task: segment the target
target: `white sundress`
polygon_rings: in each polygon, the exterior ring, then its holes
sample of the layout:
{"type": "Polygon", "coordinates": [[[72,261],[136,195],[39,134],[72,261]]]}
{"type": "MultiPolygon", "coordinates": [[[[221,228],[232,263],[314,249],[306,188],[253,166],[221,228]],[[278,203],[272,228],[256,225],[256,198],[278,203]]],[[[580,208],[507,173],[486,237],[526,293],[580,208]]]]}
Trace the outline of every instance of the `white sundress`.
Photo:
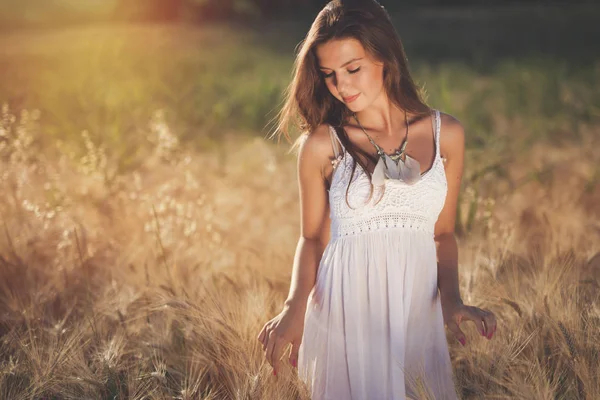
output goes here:
{"type": "Polygon", "coordinates": [[[346,190],[351,174],[353,159],[340,142],[334,129],[330,126],[335,155],[338,162],[334,170],[329,194],[331,227],[331,238],[323,253],[318,269],[316,283],[308,298],[303,337],[299,350],[298,375],[308,386],[314,400],[393,400],[421,398],[423,392],[436,399],[457,399],[437,286],[437,261],[433,227],[444,204],[447,192],[447,181],[439,147],[440,115],[438,110],[433,110],[435,154],[433,165],[412,186],[398,180],[386,180],[383,195],[375,188],[370,201],[365,205],[370,193],[370,181],[358,164],[350,185],[346,204],[346,190]]]}

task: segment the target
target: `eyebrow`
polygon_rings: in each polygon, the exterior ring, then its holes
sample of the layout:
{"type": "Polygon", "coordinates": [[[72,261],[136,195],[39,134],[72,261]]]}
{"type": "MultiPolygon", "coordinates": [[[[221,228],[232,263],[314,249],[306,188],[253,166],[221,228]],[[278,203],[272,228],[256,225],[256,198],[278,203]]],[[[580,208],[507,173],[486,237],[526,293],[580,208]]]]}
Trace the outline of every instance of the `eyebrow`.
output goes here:
{"type": "MultiPolygon", "coordinates": [[[[340,66],[340,68],[342,68],[351,63],[355,61],[363,59],[362,58],[362,57],[360,58],[355,58],[351,60],[348,61],[340,66]]],[[[319,69],[331,69],[326,67],[320,66],[319,66],[319,69]]]]}

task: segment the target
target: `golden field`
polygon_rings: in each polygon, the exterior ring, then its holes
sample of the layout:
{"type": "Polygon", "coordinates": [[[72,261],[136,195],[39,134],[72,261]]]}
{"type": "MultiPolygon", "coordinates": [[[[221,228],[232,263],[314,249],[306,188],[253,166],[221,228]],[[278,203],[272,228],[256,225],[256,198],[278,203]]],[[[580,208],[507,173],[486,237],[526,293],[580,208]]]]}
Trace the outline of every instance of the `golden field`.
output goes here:
{"type": "MultiPolygon", "coordinates": [[[[4,69],[0,94],[5,98],[0,119],[0,399],[308,399],[289,364],[274,378],[256,338],[264,323],[279,311],[287,292],[300,223],[294,154],[287,153],[288,144],[269,141],[260,130],[289,77],[290,58],[263,47],[251,54],[235,52],[248,43],[220,26],[195,30],[153,26],[121,30],[89,29],[40,36],[25,32],[3,38],[0,64],[4,69]],[[216,54],[213,50],[222,39],[231,44],[216,54]]],[[[499,60],[493,72],[450,61],[437,64],[418,58],[413,67],[433,106],[462,120],[467,132],[467,160],[457,224],[461,289],[465,302],[495,311],[499,330],[492,341],[481,338],[471,326],[463,327],[468,336],[465,348],[448,336],[458,387],[465,399],[600,399],[600,125],[600,63],[587,61],[577,66],[564,61],[499,60]]]]}

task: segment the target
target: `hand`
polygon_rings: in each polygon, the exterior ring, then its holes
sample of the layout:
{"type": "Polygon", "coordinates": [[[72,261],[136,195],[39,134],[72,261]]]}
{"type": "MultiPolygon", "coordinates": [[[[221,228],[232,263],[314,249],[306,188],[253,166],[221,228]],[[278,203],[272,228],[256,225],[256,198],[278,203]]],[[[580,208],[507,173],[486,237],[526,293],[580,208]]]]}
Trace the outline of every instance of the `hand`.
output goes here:
{"type": "Polygon", "coordinates": [[[442,302],[442,306],[444,321],[450,331],[453,332],[458,341],[464,346],[467,342],[464,334],[460,327],[461,322],[466,321],[471,321],[475,323],[480,334],[490,340],[496,331],[496,319],[493,313],[486,309],[482,309],[472,306],[465,305],[460,301],[442,302]]]}
{"type": "Polygon", "coordinates": [[[298,353],[302,339],[304,323],[304,310],[300,308],[285,307],[283,311],[264,325],[257,339],[262,343],[266,358],[273,368],[273,374],[275,375],[278,368],[281,356],[286,345],[292,343],[292,348],[289,360],[294,367],[297,367],[298,353]]]}

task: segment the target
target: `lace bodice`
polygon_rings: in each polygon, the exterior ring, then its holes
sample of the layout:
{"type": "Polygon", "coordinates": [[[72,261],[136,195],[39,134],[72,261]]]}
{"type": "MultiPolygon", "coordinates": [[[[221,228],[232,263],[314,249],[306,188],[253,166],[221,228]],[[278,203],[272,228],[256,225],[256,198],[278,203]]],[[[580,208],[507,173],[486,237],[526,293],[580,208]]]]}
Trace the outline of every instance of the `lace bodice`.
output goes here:
{"type": "Polygon", "coordinates": [[[373,231],[396,229],[406,229],[425,232],[433,235],[435,223],[443,207],[447,192],[447,182],[439,145],[440,115],[439,110],[434,110],[434,132],[435,154],[432,166],[423,174],[417,182],[410,185],[398,180],[386,179],[383,187],[373,187],[373,192],[370,199],[371,184],[368,176],[357,163],[348,191],[346,203],[346,190],[351,176],[354,160],[341,143],[333,127],[329,127],[336,158],[329,192],[331,227],[331,239],[342,236],[357,235],[373,231]]]}

